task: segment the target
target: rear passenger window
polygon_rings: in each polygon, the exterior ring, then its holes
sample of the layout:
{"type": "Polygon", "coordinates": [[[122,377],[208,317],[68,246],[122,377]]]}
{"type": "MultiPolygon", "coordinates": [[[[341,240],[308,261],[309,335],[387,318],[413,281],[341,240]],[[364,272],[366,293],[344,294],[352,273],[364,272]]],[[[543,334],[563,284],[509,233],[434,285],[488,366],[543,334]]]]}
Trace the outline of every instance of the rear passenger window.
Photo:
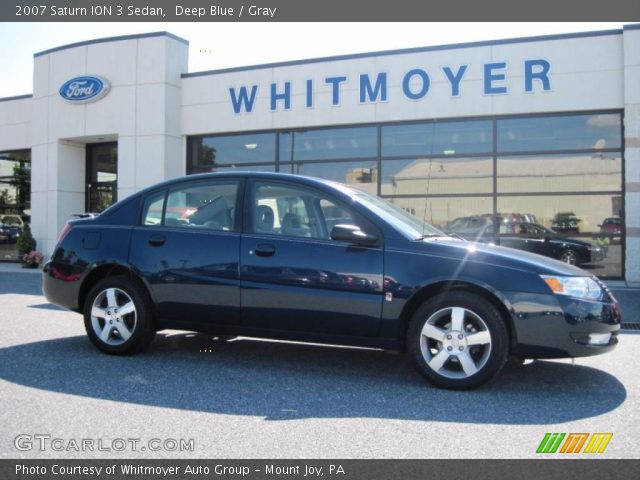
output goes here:
{"type": "Polygon", "coordinates": [[[193,184],[171,190],[167,198],[164,216],[164,225],[168,227],[193,228],[223,231],[233,231],[236,199],[238,188],[238,181],[232,181],[222,181],[193,184]]]}
{"type": "Polygon", "coordinates": [[[142,219],[142,225],[160,225],[162,222],[162,216],[164,207],[165,193],[164,191],[150,195],[146,200],[143,208],[142,219]]]}

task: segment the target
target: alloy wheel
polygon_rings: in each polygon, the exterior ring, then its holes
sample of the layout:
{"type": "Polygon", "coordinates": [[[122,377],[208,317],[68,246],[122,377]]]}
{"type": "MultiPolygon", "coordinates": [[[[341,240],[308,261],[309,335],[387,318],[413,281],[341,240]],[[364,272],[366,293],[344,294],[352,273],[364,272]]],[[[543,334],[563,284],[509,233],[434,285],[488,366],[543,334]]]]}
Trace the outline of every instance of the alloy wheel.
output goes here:
{"type": "Polygon", "coordinates": [[[486,365],[491,353],[492,341],[489,329],[483,319],[473,311],[460,307],[449,307],[437,311],[430,316],[423,325],[420,336],[420,349],[423,357],[428,366],[439,375],[452,379],[462,379],[470,377],[478,372],[486,365]]]}
{"type": "Polygon", "coordinates": [[[105,344],[115,346],[125,343],[132,335],[136,327],[137,317],[137,313],[135,304],[131,297],[124,290],[117,288],[107,288],[99,293],[95,298],[90,311],[91,323],[95,335],[105,344]]]}
{"type": "Polygon", "coordinates": [[[564,251],[561,255],[560,260],[566,263],[571,265],[575,265],[577,261],[577,257],[575,253],[571,250],[566,250],[568,251],[564,251]]]}

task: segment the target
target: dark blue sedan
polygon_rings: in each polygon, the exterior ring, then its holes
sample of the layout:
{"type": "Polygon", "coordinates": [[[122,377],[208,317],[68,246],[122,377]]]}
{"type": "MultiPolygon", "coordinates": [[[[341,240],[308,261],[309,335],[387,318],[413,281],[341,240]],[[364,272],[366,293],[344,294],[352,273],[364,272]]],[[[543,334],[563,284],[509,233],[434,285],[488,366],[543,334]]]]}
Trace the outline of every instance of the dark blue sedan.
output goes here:
{"type": "Polygon", "coordinates": [[[168,328],[198,331],[220,336],[246,336],[361,346],[406,351],[427,380],[441,387],[464,389],[474,388],[495,377],[510,356],[520,358],[553,358],[587,356],[606,352],[615,347],[621,318],[617,301],[597,278],[579,268],[534,254],[453,238],[379,198],[331,181],[280,174],[238,172],[234,173],[194,175],[156,185],[117,203],[97,217],[70,221],[62,233],[52,257],[44,269],[44,290],[48,301],[83,314],[87,335],[97,348],[112,355],[139,352],[150,343],[157,331],[168,328]]]}

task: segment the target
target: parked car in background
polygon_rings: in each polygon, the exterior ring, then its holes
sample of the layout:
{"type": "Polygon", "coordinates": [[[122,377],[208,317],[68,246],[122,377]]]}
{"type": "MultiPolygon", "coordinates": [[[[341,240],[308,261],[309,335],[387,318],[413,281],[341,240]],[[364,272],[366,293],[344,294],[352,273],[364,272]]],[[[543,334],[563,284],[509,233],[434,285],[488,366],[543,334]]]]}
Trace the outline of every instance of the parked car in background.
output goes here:
{"type": "Polygon", "coordinates": [[[555,231],[561,233],[579,233],[580,227],[580,223],[583,221],[572,212],[558,212],[555,216],[552,222],[551,228],[555,231]]]}
{"type": "Polygon", "coordinates": [[[70,221],[62,232],[52,256],[43,269],[43,288],[48,301],[82,314],[88,338],[102,352],[119,355],[133,353],[147,347],[158,330],[170,328],[227,336],[234,335],[370,347],[405,351],[426,379],[439,387],[462,389],[476,388],[497,375],[510,355],[522,358],[554,358],[588,356],[606,352],[615,347],[621,319],[618,302],[595,276],[576,267],[526,252],[453,238],[380,198],[331,181],[276,173],[229,172],[188,176],[155,185],[122,200],[95,217],[70,221]],[[172,218],[168,208],[198,206],[185,218],[172,218]]]}
{"type": "Polygon", "coordinates": [[[0,215],[0,241],[3,241],[7,243],[16,243],[19,237],[21,236],[24,223],[19,215],[9,214],[0,215]]]}
{"type": "Polygon", "coordinates": [[[602,247],[588,242],[575,239],[570,239],[560,235],[552,230],[538,224],[523,222],[508,222],[499,226],[499,243],[503,246],[524,250],[560,260],[571,265],[592,264],[604,259],[604,251],[602,247]]]}
{"type": "Polygon", "coordinates": [[[495,222],[496,226],[503,223],[521,221],[519,222],[538,223],[534,214],[512,213],[498,213],[497,215],[489,214],[481,214],[457,218],[441,227],[446,232],[450,232],[466,238],[466,234],[471,236],[481,231],[489,230],[495,222]]]}
{"type": "MultiPolygon", "coordinates": [[[[445,229],[446,233],[458,235],[468,240],[486,243],[498,243],[502,246],[523,250],[553,258],[572,265],[591,264],[602,260],[605,253],[603,247],[584,241],[567,238],[550,229],[535,223],[523,221],[513,221],[502,216],[494,217],[490,215],[477,215],[479,216],[462,217],[449,223],[445,229]]],[[[512,218],[526,218],[522,214],[512,214],[512,218]]]]}
{"type": "Polygon", "coordinates": [[[608,217],[599,225],[600,229],[600,235],[605,236],[610,238],[612,243],[619,243],[621,240],[623,234],[624,224],[620,217],[608,217]]]}
{"type": "Polygon", "coordinates": [[[0,243],[10,243],[11,234],[10,233],[10,229],[4,225],[5,224],[0,223],[0,243]]]}

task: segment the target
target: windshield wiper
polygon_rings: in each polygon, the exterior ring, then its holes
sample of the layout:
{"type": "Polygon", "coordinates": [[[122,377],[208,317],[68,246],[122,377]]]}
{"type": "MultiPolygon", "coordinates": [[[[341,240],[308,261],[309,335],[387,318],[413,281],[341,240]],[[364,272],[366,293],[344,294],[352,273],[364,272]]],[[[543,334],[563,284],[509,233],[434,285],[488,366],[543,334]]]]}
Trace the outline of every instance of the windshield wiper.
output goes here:
{"type": "Polygon", "coordinates": [[[440,237],[447,236],[446,234],[439,234],[433,233],[431,234],[425,234],[421,235],[414,240],[419,241],[424,239],[440,237]]]}
{"type": "Polygon", "coordinates": [[[455,233],[448,233],[450,234],[446,234],[450,237],[465,241],[468,241],[465,238],[455,233]]]}
{"type": "Polygon", "coordinates": [[[417,241],[423,240],[429,238],[437,238],[448,237],[455,238],[461,240],[466,241],[466,239],[454,233],[447,234],[447,233],[434,233],[430,234],[426,234],[422,235],[415,239],[417,241]]]}

